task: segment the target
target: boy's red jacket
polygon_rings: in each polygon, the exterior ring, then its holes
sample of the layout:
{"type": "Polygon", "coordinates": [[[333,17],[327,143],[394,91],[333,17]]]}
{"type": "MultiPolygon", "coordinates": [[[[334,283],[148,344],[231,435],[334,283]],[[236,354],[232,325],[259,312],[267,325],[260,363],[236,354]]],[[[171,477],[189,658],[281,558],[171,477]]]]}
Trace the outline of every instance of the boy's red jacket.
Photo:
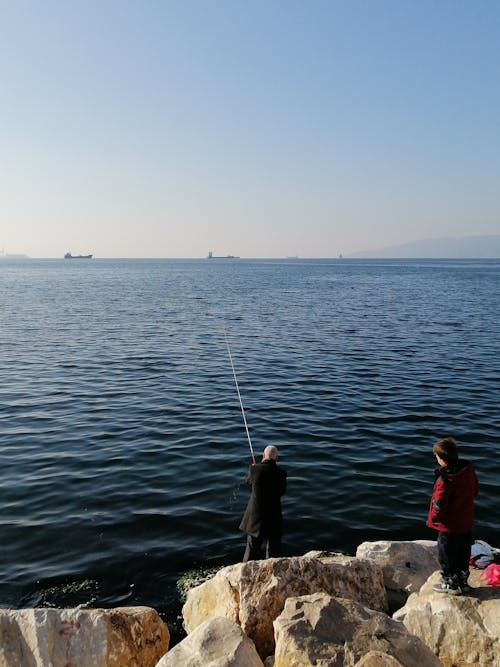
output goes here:
{"type": "Polygon", "coordinates": [[[465,533],[472,530],[474,518],[474,499],[478,492],[478,481],[472,463],[460,459],[457,464],[450,466],[444,466],[436,469],[436,479],[431,499],[427,522],[428,526],[441,532],[458,533],[465,533]]]}

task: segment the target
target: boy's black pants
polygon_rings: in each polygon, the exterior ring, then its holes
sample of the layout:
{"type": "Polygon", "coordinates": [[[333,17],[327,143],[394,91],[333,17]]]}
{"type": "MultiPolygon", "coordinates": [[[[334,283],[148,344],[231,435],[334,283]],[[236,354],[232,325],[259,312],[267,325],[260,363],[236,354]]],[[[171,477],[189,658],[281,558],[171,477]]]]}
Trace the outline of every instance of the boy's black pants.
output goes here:
{"type": "Polygon", "coordinates": [[[438,560],[444,577],[452,577],[462,572],[468,572],[472,541],[472,532],[456,534],[458,533],[449,533],[439,532],[437,541],[438,551],[438,560]]]}

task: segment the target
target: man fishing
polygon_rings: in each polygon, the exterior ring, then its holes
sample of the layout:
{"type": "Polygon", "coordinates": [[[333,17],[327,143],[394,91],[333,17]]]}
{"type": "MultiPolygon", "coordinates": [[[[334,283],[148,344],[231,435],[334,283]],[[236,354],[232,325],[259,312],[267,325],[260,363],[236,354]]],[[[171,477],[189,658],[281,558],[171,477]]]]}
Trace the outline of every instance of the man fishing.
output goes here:
{"type": "Polygon", "coordinates": [[[247,533],[247,543],[243,561],[262,559],[262,543],[266,541],[266,557],[281,557],[282,516],[281,509],[281,496],[286,492],[286,481],[287,473],[277,465],[278,451],[274,445],[268,445],[264,450],[261,463],[256,463],[244,409],[226,330],[224,327],[224,334],[247,437],[253,463],[246,477],[246,482],[251,488],[251,495],[244,515],[239,527],[242,531],[247,533]]]}
{"type": "Polygon", "coordinates": [[[251,495],[239,529],[247,533],[247,543],[243,561],[262,559],[262,544],[266,542],[266,558],[281,556],[282,517],[281,506],[281,496],[285,493],[287,473],[277,465],[278,451],[274,445],[269,445],[264,449],[262,461],[251,465],[245,481],[251,488],[251,495]]]}

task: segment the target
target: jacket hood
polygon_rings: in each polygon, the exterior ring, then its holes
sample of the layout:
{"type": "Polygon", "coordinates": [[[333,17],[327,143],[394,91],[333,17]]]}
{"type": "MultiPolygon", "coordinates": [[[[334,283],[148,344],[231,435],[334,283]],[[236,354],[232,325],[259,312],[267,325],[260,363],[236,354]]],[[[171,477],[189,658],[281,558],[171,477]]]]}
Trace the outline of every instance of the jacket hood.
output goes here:
{"type": "Polygon", "coordinates": [[[468,461],[459,459],[458,462],[451,465],[444,466],[437,468],[435,472],[437,477],[442,477],[450,481],[457,479],[464,475],[468,474],[472,469],[472,464],[468,461]]]}

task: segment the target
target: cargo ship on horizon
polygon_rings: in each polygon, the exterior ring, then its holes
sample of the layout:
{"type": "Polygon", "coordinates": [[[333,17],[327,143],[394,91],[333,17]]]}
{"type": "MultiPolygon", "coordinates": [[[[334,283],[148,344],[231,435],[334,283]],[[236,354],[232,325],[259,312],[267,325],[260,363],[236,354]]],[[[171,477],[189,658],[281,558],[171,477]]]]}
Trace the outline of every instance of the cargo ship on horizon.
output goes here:
{"type": "Polygon", "coordinates": [[[93,255],[92,254],[84,255],[72,255],[71,252],[67,252],[64,256],[64,259],[92,259],[93,255]]]}
{"type": "Polygon", "coordinates": [[[208,251],[207,259],[241,259],[237,256],[231,255],[230,254],[223,256],[215,256],[212,251],[208,251]]]}

